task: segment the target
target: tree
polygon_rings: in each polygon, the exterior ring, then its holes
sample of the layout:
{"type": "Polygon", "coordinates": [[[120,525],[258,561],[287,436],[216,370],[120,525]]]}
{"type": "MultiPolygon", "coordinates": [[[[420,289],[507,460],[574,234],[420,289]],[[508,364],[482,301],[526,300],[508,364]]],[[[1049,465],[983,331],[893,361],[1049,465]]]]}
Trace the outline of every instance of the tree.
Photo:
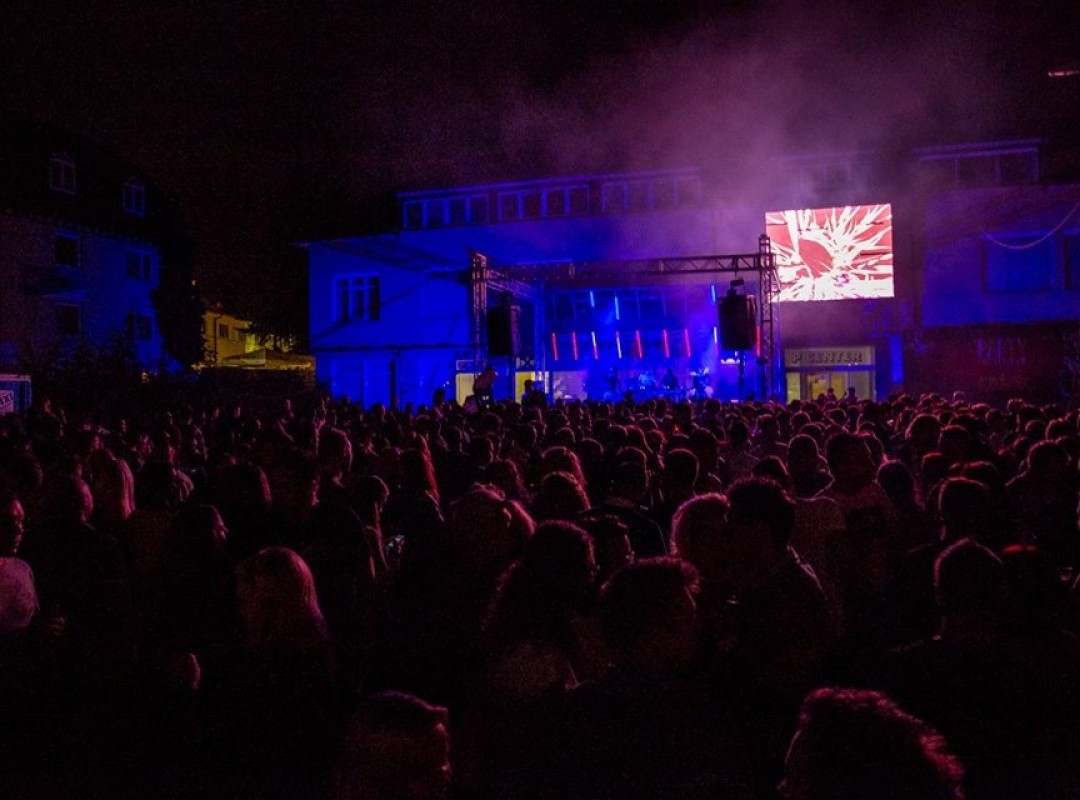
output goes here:
{"type": "Polygon", "coordinates": [[[162,266],[159,284],[152,297],[165,350],[184,370],[190,369],[204,358],[203,327],[204,304],[198,293],[193,273],[192,247],[186,237],[175,232],[161,241],[162,266]]]}

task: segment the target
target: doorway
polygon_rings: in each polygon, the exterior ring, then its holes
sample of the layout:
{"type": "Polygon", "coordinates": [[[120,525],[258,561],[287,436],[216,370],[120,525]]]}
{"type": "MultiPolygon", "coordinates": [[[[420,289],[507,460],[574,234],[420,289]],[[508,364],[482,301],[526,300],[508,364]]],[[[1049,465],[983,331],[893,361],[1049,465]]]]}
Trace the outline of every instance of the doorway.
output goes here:
{"type": "Polygon", "coordinates": [[[865,369],[852,370],[812,371],[787,372],[788,400],[797,399],[808,401],[816,401],[820,396],[827,395],[830,387],[838,399],[845,396],[849,387],[853,387],[858,399],[874,399],[874,371],[865,369]]]}

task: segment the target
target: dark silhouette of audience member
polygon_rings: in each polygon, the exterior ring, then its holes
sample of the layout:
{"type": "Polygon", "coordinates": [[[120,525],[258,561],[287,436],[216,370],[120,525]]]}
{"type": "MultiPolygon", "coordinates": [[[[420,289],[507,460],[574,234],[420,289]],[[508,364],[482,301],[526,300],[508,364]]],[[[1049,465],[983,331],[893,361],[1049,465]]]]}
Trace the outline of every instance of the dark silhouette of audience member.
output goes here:
{"type": "MultiPolygon", "coordinates": [[[[827,598],[831,616],[838,630],[843,623],[843,613],[837,581],[831,573],[830,557],[835,539],[845,534],[845,518],[834,500],[822,495],[802,498],[793,497],[795,504],[795,519],[789,544],[803,563],[810,567],[818,579],[827,598]]],[[[781,459],[776,456],[768,456],[761,459],[751,471],[754,476],[775,480],[785,491],[790,492],[792,487],[791,479],[781,459]]]]}
{"type": "Polygon", "coordinates": [[[735,601],[734,610],[737,617],[737,633],[731,654],[748,678],[766,687],[771,695],[787,700],[800,699],[817,681],[825,652],[834,637],[833,625],[819,580],[788,545],[795,525],[795,504],[777,483],[769,479],[749,478],[736,482],[726,494],[730,506],[716,558],[719,583],[735,601]]]}
{"type": "Polygon", "coordinates": [[[269,481],[261,467],[249,461],[230,460],[217,466],[211,475],[210,498],[228,526],[230,533],[227,543],[230,556],[235,564],[256,553],[265,546],[278,544],[280,533],[275,529],[269,481]]]}
{"type": "Polygon", "coordinates": [[[395,624],[391,633],[390,671],[395,686],[447,703],[458,698],[475,679],[481,660],[481,623],[503,572],[521,554],[536,525],[519,503],[507,500],[494,488],[476,485],[452,506],[447,526],[437,548],[403,564],[398,576],[393,597],[395,624]]]}
{"type": "Polygon", "coordinates": [[[484,674],[455,733],[461,789],[470,797],[496,797],[519,796],[534,784],[541,766],[537,745],[550,719],[549,706],[551,697],[576,685],[579,679],[596,677],[607,665],[594,612],[596,567],[590,538],[580,527],[560,520],[541,523],[526,545],[522,557],[506,570],[485,622],[486,661],[484,674]]]}
{"type": "Polygon", "coordinates": [[[634,553],[630,544],[627,526],[615,516],[599,516],[582,522],[584,529],[588,532],[593,544],[595,562],[597,566],[596,585],[601,586],[617,571],[634,560],[634,553]]]}
{"type": "Polygon", "coordinates": [[[348,505],[348,492],[342,484],[344,476],[348,474],[352,468],[353,456],[352,444],[346,432],[336,428],[325,426],[319,432],[317,459],[319,475],[318,495],[320,502],[348,505]]]}
{"type": "Polygon", "coordinates": [[[617,572],[603,589],[600,606],[601,623],[613,657],[614,669],[609,675],[574,689],[567,697],[553,741],[556,761],[545,776],[552,783],[550,795],[571,798],[693,798],[750,796],[750,775],[729,713],[718,705],[691,669],[696,654],[697,625],[694,595],[697,575],[687,562],[667,558],[638,561],[617,572]]]}
{"type": "Polygon", "coordinates": [[[660,527],[666,538],[670,542],[672,519],[679,507],[697,494],[696,486],[699,475],[699,462],[693,452],[685,448],[674,448],[665,454],[659,478],[659,499],[652,506],[652,517],[660,527]]]}
{"type": "Polygon", "coordinates": [[[479,466],[466,451],[468,439],[463,429],[457,426],[451,426],[444,429],[445,449],[433,450],[432,454],[440,496],[447,504],[454,502],[464,494],[477,478],[479,466]]]}
{"type": "Polygon", "coordinates": [[[38,614],[39,604],[32,570],[28,564],[17,556],[24,534],[25,512],[17,496],[0,488],[0,637],[5,638],[11,634],[25,631],[38,614]]]}
{"type": "Polygon", "coordinates": [[[577,519],[589,509],[589,500],[585,490],[571,472],[556,471],[545,474],[532,499],[530,510],[533,517],[537,522],[552,520],[572,521],[577,519]]]}
{"type": "Polygon", "coordinates": [[[217,665],[236,636],[233,570],[226,554],[228,531],[215,507],[208,505],[188,505],[179,510],[171,525],[166,553],[168,568],[159,578],[149,615],[148,641],[157,654],[193,653],[206,665],[217,665]]]}
{"type": "MultiPolygon", "coordinates": [[[[694,493],[703,493],[720,491],[724,485],[723,478],[726,472],[726,462],[720,457],[720,444],[715,434],[707,429],[698,427],[690,431],[686,441],[685,448],[695,456],[697,463],[695,482],[693,486],[694,493]]],[[[687,467],[683,466],[684,472],[687,467]]]]}
{"type": "Polygon", "coordinates": [[[412,695],[388,691],[368,697],[359,705],[348,723],[343,750],[337,764],[331,797],[335,800],[447,800],[451,782],[450,739],[447,709],[427,703],[412,695]]]}
{"type": "MultiPolygon", "coordinates": [[[[788,545],[795,519],[794,503],[776,482],[767,479],[748,478],[735,482],[727,494],[729,513],[714,542],[706,538],[710,548],[706,599],[713,595],[708,605],[717,649],[709,660],[714,681],[738,713],[746,729],[748,747],[760,781],[774,785],[778,779],[784,748],[802,696],[817,684],[835,633],[826,598],[817,579],[788,545]]],[[[680,528],[685,527],[687,509],[682,509],[680,528]]],[[[700,498],[689,504],[692,509],[700,498]]]]}
{"type": "Polygon", "coordinates": [[[318,797],[324,790],[333,757],[333,747],[340,730],[335,655],[317,598],[314,580],[305,562],[293,550],[271,546],[244,560],[236,570],[237,605],[244,638],[216,672],[208,668],[202,675],[201,688],[208,717],[209,754],[223,788],[254,792],[267,797],[318,797]]]}
{"type": "Polygon", "coordinates": [[[499,488],[508,499],[514,500],[525,504],[529,503],[529,494],[524,482],[519,468],[516,462],[507,458],[501,458],[493,461],[484,472],[483,481],[499,488]]]}
{"type": "Polygon", "coordinates": [[[586,484],[586,479],[579,458],[573,450],[563,446],[548,447],[541,455],[539,466],[538,481],[548,474],[558,471],[571,473],[583,488],[586,484]]]}
{"type": "Polygon", "coordinates": [[[595,644],[582,640],[583,628],[593,609],[596,567],[591,539],[584,530],[568,521],[548,521],[540,524],[525,546],[522,556],[503,575],[485,626],[492,660],[489,677],[502,688],[520,696],[534,695],[547,689],[553,683],[540,675],[537,683],[529,681],[530,670],[548,662],[560,674],[562,687],[576,682],[577,673],[591,674],[596,670],[596,655],[588,650],[595,644]]]}
{"type": "Polygon", "coordinates": [[[400,478],[398,482],[390,485],[390,495],[385,507],[383,516],[384,534],[390,537],[402,536],[403,540],[403,561],[437,547],[445,522],[429,452],[426,446],[405,449],[399,455],[400,478]]]}
{"type": "Polygon", "coordinates": [[[888,565],[899,549],[896,545],[897,517],[896,511],[884,490],[876,479],[876,471],[866,439],[862,436],[839,431],[828,440],[826,457],[834,481],[821,493],[837,503],[845,516],[846,529],[843,535],[832,538],[829,573],[837,585],[839,599],[843,610],[845,633],[858,640],[875,636],[873,616],[885,585],[888,565]]]}
{"type": "Polygon", "coordinates": [[[817,442],[813,437],[807,434],[798,434],[789,441],[787,456],[787,465],[792,481],[792,492],[795,497],[806,498],[815,496],[829,485],[832,478],[827,470],[825,460],[821,457],[817,442]]]}
{"type": "Polygon", "coordinates": [[[824,688],[809,694],[800,711],[799,725],[787,754],[781,795],[789,800],[963,800],[962,782],[963,770],[959,760],[948,751],[944,738],[925,723],[905,712],[881,692],[863,690],[824,688]]]}
{"type": "Polygon", "coordinates": [[[1076,566],[1080,561],[1080,530],[1077,525],[1076,512],[1078,481],[1076,468],[1071,464],[1067,451],[1059,444],[1046,440],[1035,443],[1027,453],[1024,470],[1007,484],[1007,492],[1011,506],[1016,514],[1017,529],[1023,542],[1037,545],[1046,552],[1061,566],[1076,566]]]}
{"type": "Polygon", "coordinates": [[[786,457],[788,446],[782,439],[779,423],[773,414],[763,414],[757,417],[753,448],[754,455],[759,458],[771,456],[782,458],[786,457]]]}
{"type": "Polygon", "coordinates": [[[585,512],[578,520],[584,521],[600,516],[615,516],[627,526],[631,545],[637,558],[661,557],[667,553],[667,545],[660,527],[650,518],[642,504],[648,492],[648,477],[645,466],[632,460],[626,460],[616,466],[612,474],[612,483],[605,502],[585,512]]]}
{"type": "MultiPolygon", "coordinates": [[[[1009,596],[1007,575],[1000,559],[989,550],[967,538],[948,546],[935,564],[935,590],[943,619],[937,635],[893,652],[884,683],[889,695],[943,733],[969,770],[971,796],[996,798],[1042,796],[1067,773],[1060,762],[1046,759],[1045,716],[1053,704],[1045,686],[1036,681],[1018,642],[1008,627],[1009,596]]],[[[1059,723],[1063,715],[1069,725],[1052,727],[1055,732],[1076,724],[1075,708],[1053,712],[1059,723]]]]}
{"type": "Polygon", "coordinates": [[[877,471],[877,479],[897,512],[897,536],[892,548],[894,558],[905,551],[933,541],[937,538],[938,526],[935,514],[924,509],[918,498],[916,484],[912,472],[904,462],[897,460],[882,463],[877,471]]]}
{"type": "Polygon", "coordinates": [[[734,419],[728,426],[727,450],[723,452],[724,468],[724,480],[725,486],[743,477],[748,477],[757,457],[752,450],[750,442],[750,431],[746,422],[741,419],[734,419]]]}
{"type": "Polygon", "coordinates": [[[939,505],[938,514],[941,521],[937,539],[914,548],[899,559],[891,573],[884,604],[885,640],[895,646],[932,636],[941,621],[934,589],[934,565],[938,557],[947,546],[963,539],[981,540],[982,536],[991,529],[993,511],[988,490],[982,483],[964,478],[955,477],[944,480],[937,495],[939,505]]]}
{"type": "Polygon", "coordinates": [[[356,689],[368,667],[380,620],[380,601],[376,571],[376,558],[372,552],[370,539],[362,522],[351,506],[332,502],[320,502],[313,512],[311,520],[312,537],[300,554],[311,570],[315,582],[318,599],[337,653],[340,679],[345,686],[356,689]]]}
{"type": "Polygon", "coordinates": [[[122,552],[116,540],[95,530],[88,522],[93,510],[91,493],[85,482],[76,477],[62,477],[53,482],[48,504],[52,514],[28,531],[23,541],[21,553],[34,572],[41,608],[64,615],[68,622],[64,643],[66,670],[77,684],[96,692],[102,687],[102,682],[115,682],[131,668],[132,617],[131,598],[122,552]]]}

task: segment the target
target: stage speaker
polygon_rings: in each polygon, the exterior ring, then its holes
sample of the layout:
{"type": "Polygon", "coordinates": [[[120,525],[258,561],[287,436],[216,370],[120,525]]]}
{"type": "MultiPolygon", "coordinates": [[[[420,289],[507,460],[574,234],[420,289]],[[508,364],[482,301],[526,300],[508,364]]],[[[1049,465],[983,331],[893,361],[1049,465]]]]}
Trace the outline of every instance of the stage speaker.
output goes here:
{"type": "Polygon", "coordinates": [[[489,356],[515,356],[520,350],[520,308],[516,306],[499,306],[488,309],[486,319],[487,330],[488,352],[489,356]]]}
{"type": "Polygon", "coordinates": [[[756,306],[753,296],[741,295],[730,291],[718,303],[720,340],[721,348],[725,350],[749,351],[754,349],[756,341],[756,306]]]}

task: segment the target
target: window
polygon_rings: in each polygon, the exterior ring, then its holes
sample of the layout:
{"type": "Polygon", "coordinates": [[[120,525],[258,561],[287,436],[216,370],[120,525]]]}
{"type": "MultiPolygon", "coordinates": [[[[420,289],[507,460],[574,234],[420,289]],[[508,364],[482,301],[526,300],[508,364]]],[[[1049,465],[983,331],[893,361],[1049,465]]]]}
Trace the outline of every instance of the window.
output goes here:
{"type": "Polygon", "coordinates": [[[444,227],[447,223],[446,214],[447,208],[447,204],[445,200],[440,199],[427,201],[425,210],[426,216],[426,227],[444,227]]]}
{"type": "Polygon", "coordinates": [[[515,192],[503,192],[498,195],[499,218],[503,221],[510,221],[519,219],[521,215],[520,203],[521,197],[519,193],[515,192]]]}
{"type": "Polygon", "coordinates": [[[224,323],[218,323],[218,338],[227,340],[229,337],[230,329],[228,325],[224,323]]]}
{"type": "Polygon", "coordinates": [[[984,269],[985,292],[992,293],[1023,292],[1045,290],[1051,288],[1054,269],[1054,247],[1050,239],[1029,246],[1031,240],[1014,239],[999,243],[991,241],[985,244],[984,269]]]}
{"type": "Polygon", "coordinates": [[[73,235],[60,233],[54,236],[54,263],[61,266],[74,267],[78,267],[80,262],[79,243],[79,238],[73,235]]]}
{"type": "Polygon", "coordinates": [[[676,194],[674,182],[669,180],[661,180],[654,183],[653,188],[653,197],[654,207],[661,210],[673,208],[675,205],[676,194]]]}
{"type": "Polygon", "coordinates": [[[152,263],[150,254],[142,251],[128,251],[126,255],[126,273],[129,278],[140,280],[150,280],[152,277],[152,263]]]}
{"type": "Polygon", "coordinates": [[[603,187],[603,209],[604,213],[620,213],[626,210],[626,186],[623,184],[605,184],[603,187]]]}
{"type": "Polygon", "coordinates": [[[637,181],[629,184],[628,189],[629,207],[631,211],[639,212],[648,210],[650,206],[650,188],[648,182],[637,181]]]}
{"type": "Polygon", "coordinates": [[[1020,185],[1038,182],[1039,169],[1037,153],[1032,152],[1002,154],[998,160],[999,184],[1004,185],[1020,185]]]}
{"type": "Polygon", "coordinates": [[[336,278],[334,286],[334,318],[338,322],[360,321],[365,320],[374,321],[380,319],[380,286],[378,276],[368,275],[349,275],[336,278]]]}
{"type": "Polygon", "coordinates": [[[55,191],[70,194],[76,194],[76,168],[74,160],[68,155],[63,152],[52,156],[50,160],[49,179],[50,188],[55,191]]]}
{"type": "Polygon", "coordinates": [[[955,188],[957,181],[957,172],[956,161],[952,159],[929,159],[921,162],[919,169],[919,177],[922,188],[928,191],[943,190],[955,188]]]}
{"type": "Polygon", "coordinates": [[[986,155],[980,155],[957,159],[957,176],[960,186],[966,188],[972,188],[997,185],[998,181],[996,158],[986,155]]]}
{"type": "Polygon", "coordinates": [[[127,181],[124,185],[122,195],[122,206],[124,211],[132,215],[141,217],[145,215],[146,206],[145,187],[143,183],[135,179],[127,181]]]}
{"type": "Polygon", "coordinates": [[[694,207],[701,204],[702,198],[700,181],[695,176],[678,180],[677,185],[678,205],[681,207],[694,207]]]}
{"type": "Polygon", "coordinates": [[[588,192],[587,187],[579,186],[571,187],[558,187],[545,190],[544,195],[544,216],[551,217],[560,217],[570,215],[585,215],[588,211],[588,192]]]}
{"type": "Polygon", "coordinates": [[[1073,290],[1080,289],[1080,234],[1073,234],[1064,236],[1066,279],[1066,288],[1073,290]]]}
{"type": "Polygon", "coordinates": [[[572,215],[586,215],[589,211],[589,196],[587,187],[576,187],[569,190],[569,213],[572,215]]]}
{"type": "Polygon", "coordinates": [[[449,201],[450,215],[450,224],[454,226],[459,226],[467,224],[468,220],[468,201],[464,196],[459,198],[453,198],[449,201]]]}
{"type": "Polygon", "coordinates": [[[423,227],[424,217],[423,203],[416,201],[404,203],[404,227],[407,229],[414,229],[423,227]]]}
{"type": "Polygon", "coordinates": [[[522,216],[527,219],[535,219],[540,217],[542,208],[541,195],[538,191],[531,191],[523,193],[522,202],[523,207],[522,216]]]}
{"type": "Polygon", "coordinates": [[[57,305],[56,310],[57,328],[59,335],[64,336],[73,337],[81,335],[82,329],[82,310],[80,306],[74,305],[57,305]]]}
{"type": "Polygon", "coordinates": [[[545,215],[551,217],[565,216],[567,212],[567,191],[563,189],[546,190],[544,197],[545,203],[545,215]]]}
{"type": "Polygon", "coordinates": [[[133,313],[128,316],[127,323],[127,334],[129,339],[136,341],[149,341],[152,337],[152,320],[150,316],[142,314],[133,313]]]}
{"type": "Polygon", "coordinates": [[[488,206],[488,198],[481,195],[479,196],[473,196],[469,198],[469,216],[471,224],[485,224],[489,221],[488,206]]]}

